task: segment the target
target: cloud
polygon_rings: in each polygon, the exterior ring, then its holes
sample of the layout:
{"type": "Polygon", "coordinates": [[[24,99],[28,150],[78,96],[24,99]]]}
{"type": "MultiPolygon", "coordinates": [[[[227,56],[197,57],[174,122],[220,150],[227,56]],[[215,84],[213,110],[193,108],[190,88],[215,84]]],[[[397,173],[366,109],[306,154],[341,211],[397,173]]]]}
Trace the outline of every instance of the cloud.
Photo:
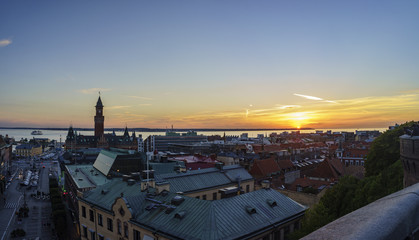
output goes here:
{"type": "Polygon", "coordinates": [[[106,108],[108,109],[120,109],[132,107],[130,106],[118,105],[116,105],[118,106],[112,106],[106,108]]]}
{"type": "Polygon", "coordinates": [[[0,42],[0,47],[4,47],[11,44],[12,42],[12,40],[8,39],[1,39],[0,42]]]}
{"type": "Polygon", "coordinates": [[[96,93],[102,92],[111,91],[111,89],[99,88],[92,88],[88,89],[79,89],[78,92],[85,94],[98,94],[96,93]]]}
{"type": "Polygon", "coordinates": [[[331,103],[336,103],[335,101],[327,100],[323,99],[318,97],[305,95],[299,94],[294,93],[295,96],[297,96],[305,98],[310,100],[321,101],[331,103]]]}
{"type": "Polygon", "coordinates": [[[299,108],[302,106],[298,105],[283,105],[278,107],[276,108],[278,109],[282,109],[280,110],[288,109],[299,108]]]}
{"type": "Polygon", "coordinates": [[[140,99],[145,100],[153,100],[153,98],[146,97],[140,96],[127,96],[130,98],[140,99]]]}
{"type": "Polygon", "coordinates": [[[151,106],[153,104],[144,103],[143,104],[139,104],[139,106],[151,106]]]}

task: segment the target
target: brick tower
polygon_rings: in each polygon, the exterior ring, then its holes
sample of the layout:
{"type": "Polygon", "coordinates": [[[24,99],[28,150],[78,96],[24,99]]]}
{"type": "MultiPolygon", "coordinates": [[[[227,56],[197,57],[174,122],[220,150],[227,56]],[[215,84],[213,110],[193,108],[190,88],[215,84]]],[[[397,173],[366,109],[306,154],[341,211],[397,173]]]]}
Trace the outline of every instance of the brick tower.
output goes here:
{"type": "Polygon", "coordinates": [[[104,134],[104,122],[103,109],[103,105],[100,96],[99,97],[96,106],[95,105],[96,110],[96,114],[94,118],[95,126],[95,137],[99,138],[100,137],[104,134]]]}

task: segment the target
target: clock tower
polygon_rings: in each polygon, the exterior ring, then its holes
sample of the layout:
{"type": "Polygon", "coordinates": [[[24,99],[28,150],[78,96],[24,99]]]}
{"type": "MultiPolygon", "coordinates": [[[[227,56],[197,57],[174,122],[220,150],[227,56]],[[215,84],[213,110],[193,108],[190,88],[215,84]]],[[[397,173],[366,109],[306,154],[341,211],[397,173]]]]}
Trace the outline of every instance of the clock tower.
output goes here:
{"type": "Polygon", "coordinates": [[[99,137],[104,134],[104,122],[103,109],[103,105],[100,96],[99,97],[96,106],[95,105],[96,110],[96,114],[94,118],[95,126],[95,137],[99,137]]]}

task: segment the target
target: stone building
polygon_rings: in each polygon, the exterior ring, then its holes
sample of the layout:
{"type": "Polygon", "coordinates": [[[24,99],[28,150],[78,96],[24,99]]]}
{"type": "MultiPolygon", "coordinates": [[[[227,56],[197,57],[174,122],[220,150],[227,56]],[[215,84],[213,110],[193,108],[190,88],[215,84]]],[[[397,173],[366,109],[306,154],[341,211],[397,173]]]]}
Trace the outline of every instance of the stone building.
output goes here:
{"type": "Polygon", "coordinates": [[[419,182],[419,125],[415,124],[411,129],[406,129],[406,133],[400,137],[400,157],[403,165],[404,171],[404,179],[403,183],[405,188],[419,182]]]}

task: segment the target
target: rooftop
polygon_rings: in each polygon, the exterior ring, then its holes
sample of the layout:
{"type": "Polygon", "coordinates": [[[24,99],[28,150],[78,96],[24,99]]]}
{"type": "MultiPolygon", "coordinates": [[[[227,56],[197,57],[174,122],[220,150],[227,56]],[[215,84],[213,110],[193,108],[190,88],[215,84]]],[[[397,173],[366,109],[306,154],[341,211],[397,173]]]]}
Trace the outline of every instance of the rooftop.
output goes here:
{"type": "Polygon", "coordinates": [[[105,175],[104,175],[90,164],[91,165],[65,165],[67,169],[67,170],[71,175],[72,176],[75,183],[79,189],[90,188],[94,188],[100,185],[102,185],[110,181],[112,181],[111,179],[107,179],[105,175]]]}
{"type": "Polygon", "coordinates": [[[185,173],[180,173],[160,174],[155,176],[157,182],[162,181],[166,181],[170,183],[170,187],[171,191],[176,192],[181,192],[188,193],[205,189],[209,189],[225,185],[227,185],[238,182],[236,181],[239,176],[241,181],[250,180],[254,178],[242,167],[238,165],[232,165],[230,166],[224,166],[222,171],[216,168],[209,168],[189,171],[185,173]]]}
{"type": "Polygon", "coordinates": [[[214,201],[209,201],[183,196],[183,202],[176,206],[172,201],[177,194],[170,193],[155,195],[140,191],[139,185],[135,184],[131,186],[124,182],[120,181],[106,184],[87,193],[82,201],[95,205],[110,212],[112,211],[112,204],[123,194],[123,199],[130,208],[133,215],[132,222],[148,229],[160,235],[173,239],[245,239],[253,237],[261,231],[277,226],[292,219],[300,217],[304,214],[306,208],[278,192],[271,189],[264,189],[225,199],[214,201]]]}

